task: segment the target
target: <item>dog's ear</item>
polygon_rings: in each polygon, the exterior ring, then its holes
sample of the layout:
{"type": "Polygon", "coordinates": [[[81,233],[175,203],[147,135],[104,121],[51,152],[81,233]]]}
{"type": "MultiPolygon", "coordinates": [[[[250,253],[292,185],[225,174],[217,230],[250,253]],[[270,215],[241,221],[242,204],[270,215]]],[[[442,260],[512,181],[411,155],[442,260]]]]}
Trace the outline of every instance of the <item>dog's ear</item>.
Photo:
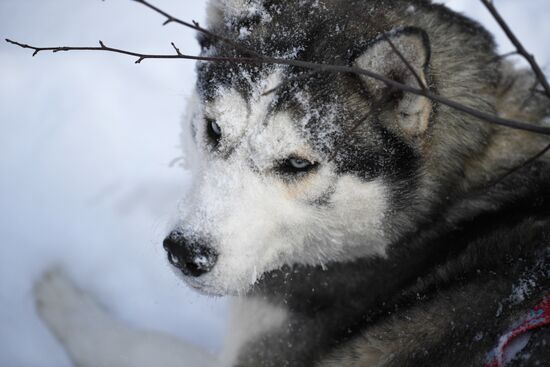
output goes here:
{"type": "MultiPolygon", "coordinates": [[[[372,42],[368,47],[355,61],[355,66],[377,73],[404,84],[420,89],[429,85],[429,64],[431,55],[430,42],[427,33],[419,28],[408,27],[398,29],[382,35],[372,42]],[[418,84],[420,80],[423,85],[418,84]]],[[[427,98],[398,90],[382,82],[365,76],[361,76],[370,97],[374,99],[373,104],[384,111],[384,115],[390,124],[409,136],[418,136],[427,130],[432,108],[432,102],[427,98]]]]}

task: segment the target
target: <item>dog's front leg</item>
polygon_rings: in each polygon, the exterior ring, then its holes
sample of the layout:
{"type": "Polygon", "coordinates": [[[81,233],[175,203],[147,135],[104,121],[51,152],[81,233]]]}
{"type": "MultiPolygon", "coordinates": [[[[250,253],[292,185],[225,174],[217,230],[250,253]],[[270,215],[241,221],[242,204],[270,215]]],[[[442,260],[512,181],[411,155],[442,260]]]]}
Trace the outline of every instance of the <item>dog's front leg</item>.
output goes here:
{"type": "Polygon", "coordinates": [[[60,270],[49,270],[35,284],[34,292],[38,314],[65,349],[75,366],[84,367],[95,367],[99,366],[112,367],[142,367],[158,366],[167,367],[178,366],[211,367],[218,366],[217,359],[206,352],[191,346],[176,338],[165,334],[132,328],[113,318],[104,310],[87,294],[78,289],[60,270]]]}

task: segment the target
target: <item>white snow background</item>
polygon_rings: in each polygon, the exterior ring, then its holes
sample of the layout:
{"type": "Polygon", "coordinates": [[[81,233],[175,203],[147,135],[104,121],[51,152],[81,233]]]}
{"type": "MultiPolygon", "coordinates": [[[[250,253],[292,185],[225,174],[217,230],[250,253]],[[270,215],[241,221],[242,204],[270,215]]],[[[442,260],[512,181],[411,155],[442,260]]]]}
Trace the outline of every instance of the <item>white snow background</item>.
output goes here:
{"type": "MultiPolygon", "coordinates": [[[[168,268],[161,242],[168,230],[166,224],[189,181],[189,175],[169,163],[180,156],[179,121],[185,109],[186,97],[194,83],[194,65],[191,61],[147,60],[137,66],[132,59],[121,55],[92,53],[41,53],[32,59],[30,51],[0,42],[0,366],[70,366],[61,348],[36,316],[32,296],[32,284],[42,271],[54,264],[62,265],[79,286],[90,292],[117,317],[134,326],[165,331],[214,351],[221,349],[227,301],[197,295],[179,282],[168,268]]],[[[194,54],[198,52],[193,32],[174,24],[160,27],[164,18],[129,0],[0,0],[0,36],[36,45],[96,45],[100,39],[110,46],[155,53],[171,53],[171,40],[184,52],[194,54]]],[[[549,63],[550,3],[546,0],[500,0],[495,3],[519,37],[545,68],[549,63]]],[[[512,50],[510,44],[478,0],[447,0],[446,4],[479,20],[495,33],[502,53],[512,50]]],[[[184,19],[204,22],[205,0],[182,1],[154,0],[154,4],[184,19]]]]}

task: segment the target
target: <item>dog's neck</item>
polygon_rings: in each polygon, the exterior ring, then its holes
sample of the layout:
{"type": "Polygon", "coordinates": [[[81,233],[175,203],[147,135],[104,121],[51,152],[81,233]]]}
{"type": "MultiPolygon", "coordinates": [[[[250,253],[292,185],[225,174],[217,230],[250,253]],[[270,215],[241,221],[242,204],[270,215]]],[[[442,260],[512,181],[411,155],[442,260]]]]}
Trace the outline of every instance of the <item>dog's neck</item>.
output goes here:
{"type": "MultiPolygon", "coordinates": [[[[312,313],[320,312],[339,303],[342,298],[335,295],[365,293],[365,297],[372,298],[372,302],[383,301],[393,293],[392,288],[402,289],[405,283],[412,281],[436,266],[443,264],[448,254],[462,251],[467,241],[451,241],[446,238],[466,238],[473,227],[492,220],[498,223],[502,221],[493,217],[522,220],[522,216],[542,210],[550,194],[547,182],[550,178],[550,163],[538,162],[529,167],[525,167],[504,178],[501,182],[469,191],[449,204],[444,213],[439,213],[421,223],[416,223],[417,230],[403,235],[401,239],[389,246],[387,256],[360,259],[349,263],[334,263],[324,267],[316,267],[299,265],[287,267],[265,274],[252,291],[250,295],[259,296],[287,305],[293,311],[312,313]],[[380,283],[381,287],[377,290],[376,283],[380,283]],[[387,277],[387,281],[380,280],[387,277]]],[[[362,310],[370,302],[360,302],[362,310]]]]}
{"type": "Polygon", "coordinates": [[[329,264],[326,268],[302,266],[292,266],[264,275],[249,296],[288,310],[286,326],[260,338],[246,347],[242,355],[251,362],[242,366],[254,365],[255,358],[263,358],[267,352],[275,364],[287,360],[307,360],[314,357],[320,346],[328,350],[361,333],[365,328],[399,309],[405,309],[418,301],[418,297],[431,297],[435,289],[445,286],[445,279],[458,279],[480,271],[490,271],[494,265],[509,262],[511,258],[534,258],[535,249],[525,248],[485,249],[472,237],[482,229],[486,231],[492,226],[515,226],[527,217],[549,217],[550,187],[546,184],[550,178],[550,165],[540,162],[533,166],[517,172],[494,186],[465,195],[430,223],[419,224],[419,230],[408,234],[390,247],[386,257],[360,259],[354,262],[329,264]],[[277,340],[291,340],[295,345],[291,357],[286,345],[278,346],[277,340]],[[315,346],[298,344],[305,340],[314,340],[315,346]],[[464,262],[460,261],[461,256],[467,256],[470,261],[464,262]]]}

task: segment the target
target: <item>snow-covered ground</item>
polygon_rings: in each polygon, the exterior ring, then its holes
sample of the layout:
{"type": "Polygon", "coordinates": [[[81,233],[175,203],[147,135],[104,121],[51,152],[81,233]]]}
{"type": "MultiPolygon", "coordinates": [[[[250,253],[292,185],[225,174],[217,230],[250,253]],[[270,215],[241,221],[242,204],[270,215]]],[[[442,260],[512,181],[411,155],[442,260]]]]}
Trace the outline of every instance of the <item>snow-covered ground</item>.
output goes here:
{"type": "MultiPolygon", "coordinates": [[[[185,99],[194,81],[194,67],[191,62],[146,60],[138,66],[125,56],[100,54],[40,54],[32,59],[28,51],[2,43],[0,47],[0,326],[0,366],[70,366],[60,347],[36,316],[31,295],[32,284],[42,271],[54,264],[61,264],[80,286],[90,291],[117,317],[135,326],[168,332],[214,351],[220,348],[226,314],[225,300],[199,296],[182,285],[168,269],[161,244],[169,217],[189,181],[189,176],[172,162],[180,156],[179,137],[179,119],[185,108],[185,99]]],[[[136,3],[127,0],[89,1],[59,0],[0,0],[0,36],[39,45],[95,45],[100,38],[108,45],[153,52],[171,52],[171,40],[188,53],[197,53],[193,33],[176,25],[161,27],[162,18],[136,3]]],[[[550,3],[546,0],[499,0],[496,4],[518,35],[544,66],[550,64],[550,48],[546,45],[550,30],[550,3]]],[[[447,0],[447,4],[480,20],[496,34],[503,53],[512,48],[478,0],[447,0]]],[[[204,20],[204,0],[183,1],[155,0],[155,4],[186,19],[204,20]]]]}

